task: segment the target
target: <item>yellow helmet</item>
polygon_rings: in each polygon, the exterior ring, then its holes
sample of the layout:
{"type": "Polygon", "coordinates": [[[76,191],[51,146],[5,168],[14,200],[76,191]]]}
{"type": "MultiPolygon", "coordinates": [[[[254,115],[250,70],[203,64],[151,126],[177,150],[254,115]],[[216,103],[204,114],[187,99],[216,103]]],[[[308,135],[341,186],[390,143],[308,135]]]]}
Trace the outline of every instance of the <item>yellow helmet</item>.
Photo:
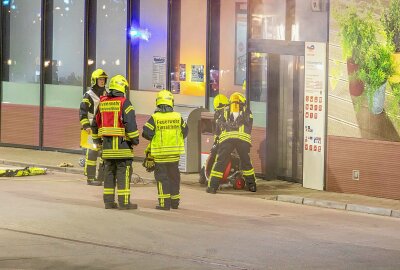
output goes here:
{"type": "Polygon", "coordinates": [[[231,106],[231,112],[239,112],[242,106],[243,107],[246,103],[246,99],[244,95],[238,92],[234,92],[230,97],[229,102],[230,100],[231,106]]]}
{"type": "Polygon", "coordinates": [[[97,84],[97,79],[101,78],[105,78],[107,81],[108,76],[105,72],[104,70],[99,68],[100,69],[97,69],[92,73],[91,78],[91,85],[93,86],[97,84]]]}
{"type": "Polygon", "coordinates": [[[156,106],[163,105],[167,105],[173,107],[174,105],[174,98],[171,92],[167,90],[160,90],[162,91],[158,92],[156,99],[156,106]]]}
{"type": "Polygon", "coordinates": [[[214,110],[219,110],[223,108],[229,104],[229,100],[228,99],[225,95],[221,94],[217,94],[219,95],[216,95],[213,102],[214,108],[214,110]]]}
{"type": "Polygon", "coordinates": [[[127,81],[124,76],[120,75],[115,75],[117,76],[112,77],[110,81],[109,88],[111,90],[116,90],[121,92],[125,94],[126,93],[126,89],[130,86],[129,85],[127,81]]]}

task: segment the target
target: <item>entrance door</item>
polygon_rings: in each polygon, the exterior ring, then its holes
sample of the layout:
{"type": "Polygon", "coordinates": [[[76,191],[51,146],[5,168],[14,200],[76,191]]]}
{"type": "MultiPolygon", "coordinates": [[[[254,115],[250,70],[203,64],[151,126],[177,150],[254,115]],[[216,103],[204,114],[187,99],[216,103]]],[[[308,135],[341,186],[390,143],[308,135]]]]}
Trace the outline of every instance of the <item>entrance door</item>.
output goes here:
{"type": "Polygon", "coordinates": [[[311,5],[311,1],[297,0],[248,0],[248,20],[247,67],[248,95],[253,102],[261,100],[264,95],[266,102],[266,118],[265,175],[267,179],[283,179],[302,183],[303,174],[303,147],[304,125],[303,121],[305,41],[326,42],[328,35],[328,6],[329,0],[320,0],[317,5],[311,5]]]}
{"type": "Polygon", "coordinates": [[[267,121],[266,128],[267,137],[266,150],[266,175],[270,180],[275,178],[298,182],[302,181],[303,118],[304,74],[304,56],[283,55],[261,52],[250,53],[250,83],[249,87],[251,100],[266,100],[267,121]]]}

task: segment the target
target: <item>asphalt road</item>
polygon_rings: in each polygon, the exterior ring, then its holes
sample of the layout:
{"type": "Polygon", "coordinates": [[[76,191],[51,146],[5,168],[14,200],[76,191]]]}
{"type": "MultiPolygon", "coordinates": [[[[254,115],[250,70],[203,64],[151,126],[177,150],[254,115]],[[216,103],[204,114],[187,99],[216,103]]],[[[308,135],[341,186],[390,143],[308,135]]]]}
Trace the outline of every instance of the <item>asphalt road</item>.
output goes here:
{"type": "Polygon", "coordinates": [[[104,210],[102,200],[102,187],[86,186],[82,176],[62,173],[52,173],[48,175],[19,178],[0,178],[0,269],[211,269],[400,269],[400,219],[305,206],[229,194],[206,194],[203,189],[190,186],[182,186],[182,200],[180,209],[167,212],[155,210],[156,200],[156,187],[152,184],[134,186],[132,202],[139,203],[139,210],[104,210]]]}

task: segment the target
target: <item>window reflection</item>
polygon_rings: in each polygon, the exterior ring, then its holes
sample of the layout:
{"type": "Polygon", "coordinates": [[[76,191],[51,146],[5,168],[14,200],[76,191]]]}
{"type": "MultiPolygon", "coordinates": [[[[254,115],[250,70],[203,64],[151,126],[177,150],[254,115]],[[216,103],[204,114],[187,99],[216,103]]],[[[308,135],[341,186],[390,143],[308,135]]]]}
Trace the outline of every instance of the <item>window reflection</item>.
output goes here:
{"type": "Polygon", "coordinates": [[[126,38],[127,34],[126,27],[127,5],[127,0],[98,0],[97,3],[96,50],[96,59],[89,59],[88,64],[93,65],[97,68],[102,68],[111,76],[118,74],[126,76],[126,38]]]}
{"type": "Polygon", "coordinates": [[[254,1],[251,18],[251,39],[264,39],[281,40],[285,40],[286,1],[278,0],[257,0],[259,1],[254,1]]]}
{"type": "Polygon", "coordinates": [[[84,36],[84,25],[83,21],[84,15],[84,1],[60,0],[54,0],[53,17],[53,54],[52,59],[47,60],[52,69],[52,84],[74,85],[79,86],[83,84],[83,65],[82,61],[84,53],[83,49],[84,45],[83,34],[84,36]]]}
{"type": "Polygon", "coordinates": [[[10,58],[5,60],[9,68],[9,81],[14,82],[21,82],[38,83],[40,79],[40,63],[39,59],[40,51],[40,31],[41,27],[40,20],[41,20],[40,13],[41,0],[35,0],[27,1],[21,0],[9,1],[10,9],[10,58]]]}
{"type": "MultiPolygon", "coordinates": [[[[219,94],[223,94],[229,97],[234,92],[238,92],[245,93],[245,88],[243,85],[246,79],[247,49],[247,1],[241,1],[221,0],[219,4],[213,4],[212,9],[219,9],[219,15],[211,21],[215,23],[210,27],[220,29],[219,34],[210,36],[210,44],[211,55],[216,57],[211,57],[210,62],[210,75],[209,94],[211,98],[219,94]],[[219,48],[216,52],[214,48],[219,48]],[[225,33],[232,33],[228,35],[225,33]]],[[[212,98],[210,103],[212,105],[212,98]]]]}

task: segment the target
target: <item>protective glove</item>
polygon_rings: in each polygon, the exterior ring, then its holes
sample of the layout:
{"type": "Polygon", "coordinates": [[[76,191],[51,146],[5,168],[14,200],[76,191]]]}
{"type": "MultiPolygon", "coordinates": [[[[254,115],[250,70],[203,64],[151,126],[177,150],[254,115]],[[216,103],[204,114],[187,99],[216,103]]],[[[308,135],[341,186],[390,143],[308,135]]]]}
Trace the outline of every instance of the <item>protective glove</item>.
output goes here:
{"type": "Polygon", "coordinates": [[[147,172],[151,172],[155,170],[155,166],[154,157],[148,152],[146,153],[146,157],[143,162],[142,164],[144,168],[145,167],[147,172]]]}

